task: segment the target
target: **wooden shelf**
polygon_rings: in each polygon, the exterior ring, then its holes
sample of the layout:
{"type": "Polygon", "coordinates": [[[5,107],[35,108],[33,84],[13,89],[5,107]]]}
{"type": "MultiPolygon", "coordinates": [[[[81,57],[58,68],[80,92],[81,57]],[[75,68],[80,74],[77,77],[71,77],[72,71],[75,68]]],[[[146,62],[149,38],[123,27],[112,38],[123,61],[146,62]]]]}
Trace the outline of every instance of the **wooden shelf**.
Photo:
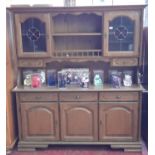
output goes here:
{"type": "Polygon", "coordinates": [[[56,57],[100,57],[104,54],[102,54],[102,49],[87,49],[89,50],[85,49],[83,50],[81,49],[77,50],[73,49],[75,50],[55,50],[54,55],[56,57]]]}
{"type": "Polygon", "coordinates": [[[59,91],[57,92],[61,91],[59,92],[64,91],[76,91],[74,92],[81,91],[100,91],[98,92],[102,91],[100,92],[105,91],[124,91],[122,92],[127,91],[143,91],[143,87],[140,85],[134,84],[134,85],[130,87],[126,87],[122,86],[121,88],[113,88],[112,85],[108,84],[104,84],[103,88],[102,86],[100,87],[96,87],[92,85],[89,86],[89,88],[74,87],[70,87],[60,88],[56,87],[44,86],[40,88],[35,88],[20,86],[21,87],[16,87],[11,91],[16,92],[54,92],[52,91],[56,92],[59,91]]]}
{"type": "Polygon", "coordinates": [[[98,52],[103,50],[101,49],[75,49],[63,50],[59,49],[61,50],[55,50],[55,52],[98,52]]]}
{"type": "Polygon", "coordinates": [[[53,33],[52,36],[100,36],[103,34],[101,33],[53,33]]]}

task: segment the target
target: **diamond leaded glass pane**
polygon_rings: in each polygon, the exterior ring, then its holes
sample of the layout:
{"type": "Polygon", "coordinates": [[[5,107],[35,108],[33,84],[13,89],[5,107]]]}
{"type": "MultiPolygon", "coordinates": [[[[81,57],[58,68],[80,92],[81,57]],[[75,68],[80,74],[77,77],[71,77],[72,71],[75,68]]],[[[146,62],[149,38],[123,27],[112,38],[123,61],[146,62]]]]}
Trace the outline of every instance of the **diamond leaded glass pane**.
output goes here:
{"type": "Polygon", "coordinates": [[[46,50],[46,36],[45,23],[44,23],[38,19],[36,18],[30,18],[28,19],[24,22],[21,24],[22,39],[23,49],[24,52],[45,52],[46,50]]]}
{"type": "Polygon", "coordinates": [[[129,18],[125,16],[120,16],[116,18],[109,22],[109,51],[113,52],[118,51],[127,51],[129,52],[134,50],[134,21],[129,18]]]}

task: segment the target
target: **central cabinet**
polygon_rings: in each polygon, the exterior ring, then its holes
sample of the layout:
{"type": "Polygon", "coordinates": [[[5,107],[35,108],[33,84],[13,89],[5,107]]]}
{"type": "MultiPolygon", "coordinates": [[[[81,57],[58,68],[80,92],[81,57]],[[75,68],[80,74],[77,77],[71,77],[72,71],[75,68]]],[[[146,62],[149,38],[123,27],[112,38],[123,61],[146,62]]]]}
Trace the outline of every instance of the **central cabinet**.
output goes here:
{"type": "Polygon", "coordinates": [[[80,103],[74,102],[68,102],[66,103],[61,103],[60,107],[61,117],[61,136],[62,140],[67,141],[97,141],[98,139],[98,107],[97,103],[90,103],[84,102],[80,103]]]}
{"type": "Polygon", "coordinates": [[[98,139],[98,100],[97,96],[98,96],[96,92],[92,92],[88,93],[84,92],[83,93],[79,92],[63,92],[65,93],[60,93],[60,104],[61,124],[61,136],[62,140],[67,141],[97,141],[98,139]]]}
{"type": "Polygon", "coordinates": [[[65,14],[52,15],[53,31],[52,31],[54,47],[54,56],[59,57],[82,57],[80,58],[87,57],[97,57],[102,56],[102,15],[100,12],[99,15],[96,13],[86,13],[78,12],[74,14],[67,13],[65,14]]]}
{"type": "MultiPolygon", "coordinates": [[[[17,81],[17,87],[12,90],[16,95],[19,135],[18,150],[34,150],[37,148],[45,148],[52,144],[58,144],[62,145],[73,144],[88,144],[109,145],[113,148],[122,148],[126,151],[141,151],[140,135],[141,107],[141,96],[142,88],[139,81],[139,70],[141,51],[141,42],[143,18],[143,13],[144,5],[137,5],[133,6],[116,6],[94,7],[17,7],[7,8],[10,24],[10,36],[12,43],[12,47],[14,66],[15,70],[14,74],[17,81]],[[76,84],[65,88],[60,88],[58,76],[63,69],[84,69],[90,72],[88,88],[82,88],[83,85],[76,86],[76,84]],[[40,76],[39,72],[41,69],[45,74],[42,84],[39,88],[34,88],[28,84],[32,82],[32,74],[30,80],[26,79],[26,71],[31,74],[34,72],[40,76]],[[104,73],[103,79],[104,79],[102,88],[94,85],[95,70],[104,73]],[[119,71],[120,85],[117,87],[114,86],[114,80],[112,84],[111,75],[112,71],[119,71]],[[123,82],[126,72],[131,73],[132,85],[126,87],[123,82]],[[58,84],[54,86],[49,85],[52,80],[48,82],[48,74],[54,72],[56,72],[55,77],[58,84]]],[[[119,84],[116,79],[115,83],[119,84]]]]}

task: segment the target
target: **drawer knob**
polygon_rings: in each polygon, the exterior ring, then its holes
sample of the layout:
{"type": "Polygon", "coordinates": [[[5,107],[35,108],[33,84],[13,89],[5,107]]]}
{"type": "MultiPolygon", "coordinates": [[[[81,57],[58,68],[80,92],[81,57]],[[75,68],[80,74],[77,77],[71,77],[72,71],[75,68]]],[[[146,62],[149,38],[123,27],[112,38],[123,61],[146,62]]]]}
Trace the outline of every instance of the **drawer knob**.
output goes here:
{"type": "Polygon", "coordinates": [[[99,124],[102,125],[102,120],[101,121],[100,119],[99,124]]]}
{"type": "Polygon", "coordinates": [[[40,97],[42,96],[36,96],[35,99],[37,99],[37,100],[42,98],[40,97]]]}
{"type": "Polygon", "coordinates": [[[78,99],[81,97],[77,95],[75,98],[78,99]]]}
{"type": "Polygon", "coordinates": [[[120,96],[116,96],[116,99],[120,99],[122,97],[120,96]]]}

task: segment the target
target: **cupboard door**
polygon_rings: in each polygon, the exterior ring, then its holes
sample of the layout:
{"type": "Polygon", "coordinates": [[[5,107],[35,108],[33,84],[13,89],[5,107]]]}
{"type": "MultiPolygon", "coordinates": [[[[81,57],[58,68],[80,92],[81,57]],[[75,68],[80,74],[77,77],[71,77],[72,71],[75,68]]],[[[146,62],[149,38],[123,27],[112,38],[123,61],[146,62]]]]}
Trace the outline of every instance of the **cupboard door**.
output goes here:
{"type": "Polygon", "coordinates": [[[136,141],[138,137],[138,103],[100,103],[99,106],[99,122],[100,120],[99,129],[99,133],[100,141],[136,141]]]}
{"type": "Polygon", "coordinates": [[[63,141],[97,141],[98,139],[98,112],[97,103],[86,103],[70,102],[72,103],[66,102],[68,103],[61,103],[60,107],[61,113],[61,137],[63,141]]]}
{"type": "Polygon", "coordinates": [[[22,136],[23,140],[43,141],[52,140],[58,140],[59,138],[59,133],[58,114],[58,105],[55,103],[48,103],[44,102],[40,103],[24,102],[26,103],[21,103],[21,115],[22,121],[21,119],[22,131],[22,136]]]}
{"type": "Polygon", "coordinates": [[[45,13],[41,14],[31,13],[32,14],[26,13],[24,14],[16,14],[15,17],[16,28],[17,42],[17,46],[18,56],[21,57],[45,57],[50,56],[51,47],[50,46],[51,43],[49,35],[50,35],[50,15],[45,13]]]}
{"type": "Polygon", "coordinates": [[[105,13],[104,32],[104,55],[107,56],[138,56],[139,48],[140,27],[140,15],[138,11],[122,11],[124,12],[118,11],[108,12],[105,13]]]}

